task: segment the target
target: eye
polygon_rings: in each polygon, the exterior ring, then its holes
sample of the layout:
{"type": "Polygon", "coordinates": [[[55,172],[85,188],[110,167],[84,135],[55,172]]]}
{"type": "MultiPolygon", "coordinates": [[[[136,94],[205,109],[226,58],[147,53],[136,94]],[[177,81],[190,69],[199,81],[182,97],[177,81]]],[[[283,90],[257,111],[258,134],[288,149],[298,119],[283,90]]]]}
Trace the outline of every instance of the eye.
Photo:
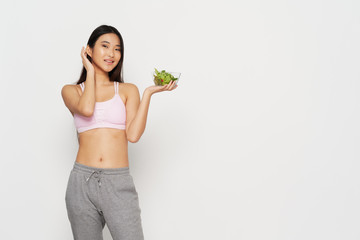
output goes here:
{"type": "Polygon", "coordinates": [[[120,51],[122,50],[118,49],[116,50],[120,51]]]}
{"type": "Polygon", "coordinates": [[[104,47],[108,47],[106,45],[102,45],[104,47]]]}

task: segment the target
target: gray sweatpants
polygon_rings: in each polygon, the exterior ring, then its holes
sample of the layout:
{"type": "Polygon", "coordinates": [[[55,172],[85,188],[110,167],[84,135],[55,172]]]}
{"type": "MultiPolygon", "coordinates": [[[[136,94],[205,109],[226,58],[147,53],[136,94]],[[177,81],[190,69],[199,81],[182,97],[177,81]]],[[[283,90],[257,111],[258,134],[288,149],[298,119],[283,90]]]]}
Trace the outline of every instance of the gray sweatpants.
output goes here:
{"type": "Polygon", "coordinates": [[[129,171],[129,167],[117,168],[96,168],[81,164],[74,161],[74,166],[70,173],[65,196],[66,205],[68,217],[70,222],[74,240],[103,240],[102,232],[105,224],[105,222],[112,236],[113,240],[144,240],[141,219],[141,211],[138,196],[133,179],[129,171]]]}

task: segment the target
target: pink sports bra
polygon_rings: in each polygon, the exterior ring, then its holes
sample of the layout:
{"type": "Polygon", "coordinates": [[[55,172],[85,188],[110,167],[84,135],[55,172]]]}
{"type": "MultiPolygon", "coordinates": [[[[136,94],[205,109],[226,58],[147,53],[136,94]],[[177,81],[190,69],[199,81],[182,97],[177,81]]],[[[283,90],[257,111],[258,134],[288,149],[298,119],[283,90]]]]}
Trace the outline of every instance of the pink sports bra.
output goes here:
{"type": "MultiPolygon", "coordinates": [[[[118,95],[118,90],[119,82],[114,81],[115,94],[112,99],[102,102],[95,102],[95,106],[93,115],[91,117],[87,117],[74,113],[74,122],[78,133],[79,133],[96,128],[107,128],[126,129],[126,110],[125,105],[122,100],[119,94],[118,95]]],[[[83,93],[84,91],[84,81],[80,85],[83,93]]]]}

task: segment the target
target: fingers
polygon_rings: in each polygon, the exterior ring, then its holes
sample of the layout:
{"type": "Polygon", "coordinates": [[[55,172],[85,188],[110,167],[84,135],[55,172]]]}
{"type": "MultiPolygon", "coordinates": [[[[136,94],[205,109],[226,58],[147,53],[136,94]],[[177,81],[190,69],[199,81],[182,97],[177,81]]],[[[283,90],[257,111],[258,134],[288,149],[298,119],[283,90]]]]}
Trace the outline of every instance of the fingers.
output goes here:
{"type": "Polygon", "coordinates": [[[85,56],[86,53],[85,48],[83,47],[82,46],[81,52],[81,56],[85,61],[86,55],[85,56]]]}
{"type": "Polygon", "coordinates": [[[87,53],[85,47],[83,46],[81,50],[81,57],[85,59],[87,58],[87,53]]]}
{"type": "Polygon", "coordinates": [[[171,90],[173,90],[175,86],[175,81],[173,81],[171,85],[171,90]]]}
{"type": "Polygon", "coordinates": [[[172,81],[174,80],[170,81],[170,83],[166,85],[166,87],[167,85],[166,90],[170,91],[176,88],[178,86],[176,85],[175,87],[175,82],[177,81],[172,81]]]}

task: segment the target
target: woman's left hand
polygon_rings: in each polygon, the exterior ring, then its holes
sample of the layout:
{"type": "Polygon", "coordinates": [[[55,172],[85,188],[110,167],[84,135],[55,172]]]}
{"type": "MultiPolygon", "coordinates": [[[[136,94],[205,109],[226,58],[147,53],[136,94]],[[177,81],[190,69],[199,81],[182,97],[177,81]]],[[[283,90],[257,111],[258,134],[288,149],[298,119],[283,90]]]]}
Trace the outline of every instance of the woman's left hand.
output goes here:
{"type": "Polygon", "coordinates": [[[175,81],[171,81],[170,83],[165,85],[161,86],[154,85],[147,88],[145,89],[151,94],[164,91],[171,91],[177,88],[177,85],[175,85],[175,81]]]}

